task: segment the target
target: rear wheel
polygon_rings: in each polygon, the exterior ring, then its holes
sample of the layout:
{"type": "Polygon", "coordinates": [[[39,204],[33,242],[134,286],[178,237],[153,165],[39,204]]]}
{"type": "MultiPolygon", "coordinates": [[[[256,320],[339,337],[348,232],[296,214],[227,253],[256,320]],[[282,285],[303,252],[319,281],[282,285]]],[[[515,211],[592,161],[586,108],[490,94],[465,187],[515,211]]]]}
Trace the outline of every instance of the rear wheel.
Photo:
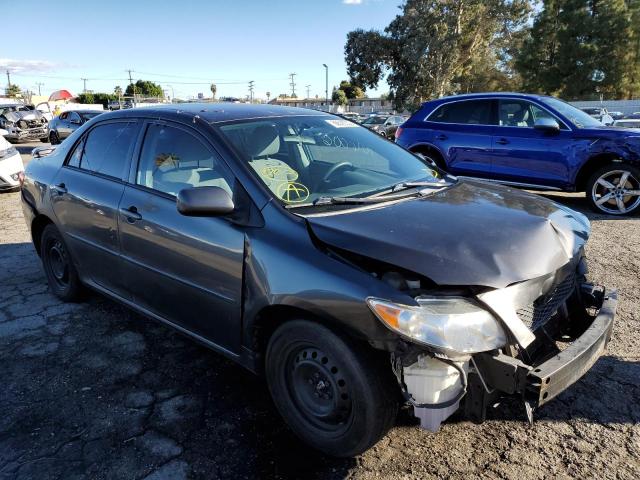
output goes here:
{"type": "Polygon", "coordinates": [[[588,182],[586,192],[591,207],[595,212],[615,215],[626,215],[638,210],[640,203],[640,169],[634,166],[622,163],[606,165],[593,173],[588,182]]]}
{"type": "Polygon", "coordinates": [[[268,344],[266,359],[266,376],[274,403],[294,433],[308,444],[327,454],[340,457],[350,457],[362,453],[379,441],[393,424],[397,411],[397,387],[392,377],[390,365],[365,346],[357,344],[350,339],[336,334],[326,327],[306,320],[297,320],[286,323],[275,331],[268,344]]]}
{"type": "Polygon", "coordinates": [[[81,298],[82,290],[82,285],[70,254],[60,233],[54,225],[50,224],[45,227],[42,233],[41,240],[40,252],[43,265],[49,286],[53,294],[65,301],[76,301],[81,298]]]}

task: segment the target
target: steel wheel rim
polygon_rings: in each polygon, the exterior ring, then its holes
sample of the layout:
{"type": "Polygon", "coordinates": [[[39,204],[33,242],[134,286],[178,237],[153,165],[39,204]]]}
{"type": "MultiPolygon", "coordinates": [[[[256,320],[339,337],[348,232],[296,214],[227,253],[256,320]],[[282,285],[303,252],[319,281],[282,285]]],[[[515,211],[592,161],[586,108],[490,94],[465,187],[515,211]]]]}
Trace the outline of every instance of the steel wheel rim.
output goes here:
{"type": "Polygon", "coordinates": [[[635,210],[640,204],[640,182],[629,170],[612,170],[601,175],[596,181],[593,186],[591,194],[594,202],[597,207],[604,212],[616,215],[621,215],[635,210]]]}
{"type": "Polygon", "coordinates": [[[328,432],[337,433],[346,430],[352,417],[352,400],[348,384],[342,375],[339,367],[332,362],[330,357],[311,345],[294,349],[287,357],[285,379],[290,397],[299,413],[317,428],[328,432]]]}
{"type": "Polygon", "coordinates": [[[69,270],[68,257],[64,245],[58,240],[52,240],[49,245],[47,251],[48,265],[54,280],[60,287],[64,288],[68,286],[69,282],[69,270]]]}

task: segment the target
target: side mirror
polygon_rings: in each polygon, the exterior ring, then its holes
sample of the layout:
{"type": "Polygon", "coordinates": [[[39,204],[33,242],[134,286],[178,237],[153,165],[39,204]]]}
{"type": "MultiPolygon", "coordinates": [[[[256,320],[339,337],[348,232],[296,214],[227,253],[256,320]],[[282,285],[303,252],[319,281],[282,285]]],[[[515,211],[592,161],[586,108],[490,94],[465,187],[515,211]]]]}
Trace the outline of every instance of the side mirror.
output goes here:
{"type": "Polygon", "coordinates": [[[182,215],[189,216],[219,216],[231,213],[235,207],[232,199],[225,189],[214,186],[205,186],[182,189],[178,194],[177,201],[177,209],[182,215]]]}
{"type": "Polygon", "coordinates": [[[74,119],[70,121],[70,123],[76,125],[80,125],[81,123],[81,121],[77,119],[74,119]]]}
{"type": "Polygon", "coordinates": [[[537,129],[549,132],[557,132],[561,129],[558,123],[555,119],[547,118],[541,118],[536,120],[534,124],[534,128],[537,129]]]}
{"type": "Polygon", "coordinates": [[[5,136],[3,135],[8,135],[9,132],[8,131],[4,129],[0,129],[0,137],[5,136]]]}

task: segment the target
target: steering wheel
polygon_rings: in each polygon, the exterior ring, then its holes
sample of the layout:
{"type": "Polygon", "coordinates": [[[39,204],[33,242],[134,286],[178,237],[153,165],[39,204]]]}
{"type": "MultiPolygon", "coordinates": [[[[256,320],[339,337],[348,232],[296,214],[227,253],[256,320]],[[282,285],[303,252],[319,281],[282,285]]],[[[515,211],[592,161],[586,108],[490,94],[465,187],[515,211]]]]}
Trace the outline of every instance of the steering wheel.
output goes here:
{"type": "Polygon", "coordinates": [[[330,179],[337,171],[345,169],[353,169],[353,164],[347,161],[343,161],[336,164],[331,167],[327,172],[322,179],[321,183],[329,183],[330,179]]]}

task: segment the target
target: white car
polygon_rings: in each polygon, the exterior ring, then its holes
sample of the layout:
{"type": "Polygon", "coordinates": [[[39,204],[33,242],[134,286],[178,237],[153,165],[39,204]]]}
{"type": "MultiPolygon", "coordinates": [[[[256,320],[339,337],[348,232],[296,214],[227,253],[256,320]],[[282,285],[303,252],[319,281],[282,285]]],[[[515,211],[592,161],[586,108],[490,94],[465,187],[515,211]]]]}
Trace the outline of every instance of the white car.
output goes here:
{"type": "Polygon", "coordinates": [[[23,175],[24,167],[21,156],[17,149],[4,138],[4,135],[9,133],[5,130],[0,128],[0,191],[14,189],[20,187],[20,176],[23,175]]]}

